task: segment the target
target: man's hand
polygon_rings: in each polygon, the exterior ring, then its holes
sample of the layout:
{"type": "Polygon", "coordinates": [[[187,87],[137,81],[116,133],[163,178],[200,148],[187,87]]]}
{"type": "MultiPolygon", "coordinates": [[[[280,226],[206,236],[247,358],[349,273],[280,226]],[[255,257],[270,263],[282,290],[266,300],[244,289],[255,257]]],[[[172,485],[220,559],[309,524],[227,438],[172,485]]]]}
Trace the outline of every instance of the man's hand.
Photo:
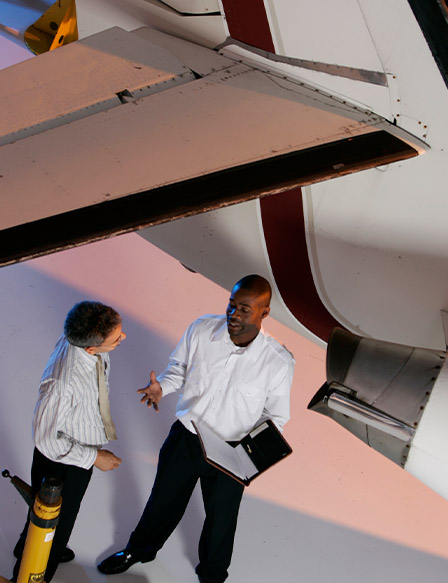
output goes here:
{"type": "Polygon", "coordinates": [[[156,412],[160,411],[159,410],[158,404],[161,399],[163,395],[162,389],[160,383],[157,381],[156,376],[154,371],[151,371],[150,376],[150,384],[147,386],[138,390],[137,392],[144,395],[141,399],[141,403],[146,403],[148,407],[153,406],[156,412]]]}
{"type": "Polygon", "coordinates": [[[96,459],[93,465],[102,471],[108,471],[116,469],[120,465],[122,460],[111,452],[107,450],[100,449],[98,450],[96,459]]]}

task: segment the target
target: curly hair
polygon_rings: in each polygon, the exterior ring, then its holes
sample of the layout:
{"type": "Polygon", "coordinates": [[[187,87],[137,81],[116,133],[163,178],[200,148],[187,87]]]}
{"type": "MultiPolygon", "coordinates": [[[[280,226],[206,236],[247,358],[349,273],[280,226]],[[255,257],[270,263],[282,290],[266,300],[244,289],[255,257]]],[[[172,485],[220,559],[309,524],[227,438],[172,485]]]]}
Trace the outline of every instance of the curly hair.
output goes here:
{"type": "Polygon", "coordinates": [[[121,322],[121,317],[113,308],[96,301],[92,301],[84,300],[74,305],[67,315],[64,325],[64,333],[69,343],[76,346],[85,348],[95,346],[100,346],[110,334],[121,322]]]}

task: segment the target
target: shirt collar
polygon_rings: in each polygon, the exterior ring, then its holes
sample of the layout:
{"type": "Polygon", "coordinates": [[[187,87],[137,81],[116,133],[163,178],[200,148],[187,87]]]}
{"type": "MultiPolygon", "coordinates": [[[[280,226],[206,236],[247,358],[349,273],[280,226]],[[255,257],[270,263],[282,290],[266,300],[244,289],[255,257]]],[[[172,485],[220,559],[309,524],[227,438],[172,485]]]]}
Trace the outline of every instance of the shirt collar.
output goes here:
{"type": "MultiPolygon", "coordinates": [[[[246,353],[255,361],[261,353],[263,349],[264,345],[266,341],[266,334],[262,326],[260,331],[254,340],[247,346],[246,353]]],[[[214,341],[223,342],[232,347],[236,349],[239,348],[232,341],[228,332],[227,327],[227,321],[224,315],[224,321],[211,336],[211,341],[214,342],[214,341]]]]}
{"type": "Polygon", "coordinates": [[[247,350],[251,357],[255,360],[260,356],[266,342],[266,334],[262,326],[260,331],[254,340],[248,345],[247,350]]]}
{"type": "Polygon", "coordinates": [[[97,359],[96,355],[92,355],[87,352],[84,348],[80,347],[70,344],[64,335],[64,339],[69,349],[75,353],[76,357],[80,359],[93,368],[96,367],[97,359]]]}

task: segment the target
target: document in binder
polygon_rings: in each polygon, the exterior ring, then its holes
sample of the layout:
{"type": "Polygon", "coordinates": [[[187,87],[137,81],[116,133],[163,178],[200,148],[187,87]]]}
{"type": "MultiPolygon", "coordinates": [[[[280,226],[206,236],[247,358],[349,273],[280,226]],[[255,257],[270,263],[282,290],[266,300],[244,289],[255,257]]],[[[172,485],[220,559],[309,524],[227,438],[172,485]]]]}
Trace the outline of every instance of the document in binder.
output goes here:
{"type": "Polygon", "coordinates": [[[200,440],[205,459],[210,463],[244,485],[249,485],[251,481],[280,460],[292,453],[292,450],[272,420],[268,419],[256,427],[237,443],[235,447],[229,444],[218,436],[209,427],[192,422],[200,440]]]}

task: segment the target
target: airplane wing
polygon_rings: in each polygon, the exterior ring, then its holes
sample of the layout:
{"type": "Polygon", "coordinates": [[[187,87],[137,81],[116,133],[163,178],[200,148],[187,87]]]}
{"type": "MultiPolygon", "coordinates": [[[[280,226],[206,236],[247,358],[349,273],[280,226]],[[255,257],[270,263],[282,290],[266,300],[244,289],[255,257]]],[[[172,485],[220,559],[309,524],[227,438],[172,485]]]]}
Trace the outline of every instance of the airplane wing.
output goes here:
{"type": "Polygon", "coordinates": [[[1,96],[7,114],[1,122],[0,159],[2,212],[0,220],[1,265],[7,264],[60,249],[282,191],[375,166],[413,157],[425,151],[424,142],[378,115],[284,75],[264,70],[206,48],[145,28],[130,32],[115,27],[2,71],[1,96]]]}

